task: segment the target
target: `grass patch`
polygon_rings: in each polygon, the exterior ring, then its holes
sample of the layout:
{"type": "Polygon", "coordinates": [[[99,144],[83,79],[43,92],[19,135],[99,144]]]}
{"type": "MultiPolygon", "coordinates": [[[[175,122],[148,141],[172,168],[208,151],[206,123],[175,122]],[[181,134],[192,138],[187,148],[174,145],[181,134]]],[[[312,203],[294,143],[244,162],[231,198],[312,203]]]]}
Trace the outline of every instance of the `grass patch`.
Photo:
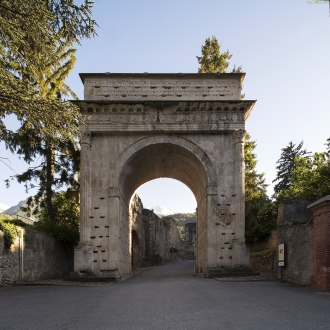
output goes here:
{"type": "Polygon", "coordinates": [[[269,248],[258,251],[253,252],[250,254],[252,257],[255,256],[263,255],[277,250],[277,247],[272,247],[274,248],[269,248]]]}

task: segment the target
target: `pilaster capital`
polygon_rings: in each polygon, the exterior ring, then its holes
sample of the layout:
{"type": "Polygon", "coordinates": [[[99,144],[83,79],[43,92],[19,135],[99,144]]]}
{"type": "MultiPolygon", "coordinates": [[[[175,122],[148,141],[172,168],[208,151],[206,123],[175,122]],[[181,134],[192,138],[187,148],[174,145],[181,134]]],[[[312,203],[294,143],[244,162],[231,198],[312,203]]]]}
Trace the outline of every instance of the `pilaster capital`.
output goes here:
{"type": "Polygon", "coordinates": [[[236,144],[240,144],[244,143],[245,137],[245,133],[247,132],[243,129],[237,129],[233,131],[233,137],[235,146],[236,144]]]}
{"type": "Polygon", "coordinates": [[[91,142],[91,132],[87,130],[82,132],[82,137],[81,135],[80,142],[81,146],[85,144],[86,145],[90,146],[91,142]]]}

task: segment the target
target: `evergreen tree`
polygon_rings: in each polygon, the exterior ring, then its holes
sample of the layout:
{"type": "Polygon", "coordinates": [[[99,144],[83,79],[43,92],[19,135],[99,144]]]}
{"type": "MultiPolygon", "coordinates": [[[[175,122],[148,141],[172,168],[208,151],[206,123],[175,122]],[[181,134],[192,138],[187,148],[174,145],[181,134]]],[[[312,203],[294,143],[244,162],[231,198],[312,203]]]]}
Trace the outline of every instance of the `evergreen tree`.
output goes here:
{"type": "Polygon", "coordinates": [[[295,170],[296,166],[296,162],[295,161],[297,157],[309,158],[310,153],[306,149],[302,149],[303,145],[303,140],[296,146],[291,140],[287,147],[283,148],[279,160],[275,163],[279,164],[276,166],[277,172],[277,176],[272,182],[279,181],[274,187],[275,196],[281,192],[289,188],[292,184],[291,179],[291,173],[295,170]]]}
{"type": "MultiPolygon", "coordinates": [[[[55,143],[43,130],[37,130],[28,120],[23,122],[22,126],[17,133],[12,134],[10,141],[10,145],[15,149],[17,154],[22,156],[25,161],[30,165],[34,164],[37,158],[39,160],[38,164],[34,166],[30,166],[25,172],[14,176],[20,183],[25,183],[26,190],[36,187],[35,181],[37,182],[38,192],[35,196],[28,199],[28,207],[26,211],[31,211],[32,206],[36,215],[39,211],[39,207],[47,209],[50,222],[55,223],[56,219],[53,204],[53,197],[55,190],[65,185],[78,190],[77,173],[79,169],[79,152],[77,144],[77,137],[68,130],[65,140],[60,140],[55,143]]],[[[35,72],[34,77],[34,83],[43,99],[61,99],[62,95],[68,95],[73,94],[70,89],[64,82],[67,76],[70,72],[75,62],[75,49],[73,49],[70,42],[59,44],[53,52],[61,62],[52,62],[53,57],[45,64],[43,72],[35,72]]],[[[78,120],[74,118],[70,125],[75,125],[78,130],[78,120]]]]}
{"type": "Polygon", "coordinates": [[[266,239],[269,235],[272,229],[274,229],[276,225],[276,218],[277,214],[276,207],[269,197],[267,195],[267,185],[265,182],[264,173],[258,173],[256,169],[257,163],[257,157],[255,153],[256,142],[251,140],[250,134],[246,133],[245,138],[244,150],[245,172],[245,234],[247,242],[260,241],[266,239]]]}
{"type": "Polygon", "coordinates": [[[296,157],[294,161],[294,169],[289,173],[288,177],[290,184],[286,189],[280,191],[277,195],[277,201],[280,202],[284,200],[294,200],[305,199],[313,201],[330,194],[330,139],[328,139],[326,145],[328,150],[324,152],[317,152],[311,157],[306,157],[305,155],[296,157]]]}
{"type": "Polygon", "coordinates": [[[35,82],[37,73],[44,71],[47,62],[59,63],[61,59],[54,53],[54,48],[64,42],[79,43],[80,39],[95,35],[95,22],[91,17],[92,2],[85,0],[81,5],[77,5],[71,0],[0,0],[0,7],[0,130],[0,140],[5,141],[7,147],[13,150],[10,140],[13,132],[7,129],[3,120],[7,115],[14,114],[24,127],[23,123],[40,131],[54,142],[68,139],[67,132],[70,131],[79,134],[76,125],[72,124],[76,119],[83,120],[74,105],[59,98],[44,98],[35,82]]]}
{"type": "Polygon", "coordinates": [[[268,185],[265,182],[264,173],[259,174],[256,169],[257,163],[257,155],[255,154],[256,142],[251,140],[251,136],[247,133],[245,135],[244,151],[245,173],[245,195],[246,201],[250,201],[256,197],[261,197],[259,196],[266,197],[267,195],[266,190],[268,185]]]}
{"type": "MultiPolygon", "coordinates": [[[[259,174],[256,169],[257,163],[257,157],[254,151],[256,147],[256,142],[251,140],[250,134],[246,133],[245,138],[244,150],[245,170],[245,214],[246,238],[247,242],[259,241],[265,239],[276,226],[276,208],[271,200],[267,195],[264,174],[259,174]]],[[[207,38],[202,48],[202,56],[197,57],[200,67],[198,73],[225,73],[228,68],[230,60],[232,56],[228,50],[224,53],[220,53],[220,45],[217,39],[213,36],[212,38],[207,38]]],[[[234,66],[232,72],[242,72],[242,68],[234,66]]],[[[240,97],[244,98],[244,94],[240,97]]]]}
{"type": "MultiPolygon", "coordinates": [[[[208,38],[205,40],[205,44],[201,47],[201,51],[202,55],[196,57],[200,66],[197,73],[226,73],[229,65],[229,61],[232,56],[228,50],[222,54],[220,51],[220,45],[216,37],[212,35],[212,38],[208,38]]],[[[240,65],[237,69],[235,65],[232,72],[243,72],[240,65]]]]}

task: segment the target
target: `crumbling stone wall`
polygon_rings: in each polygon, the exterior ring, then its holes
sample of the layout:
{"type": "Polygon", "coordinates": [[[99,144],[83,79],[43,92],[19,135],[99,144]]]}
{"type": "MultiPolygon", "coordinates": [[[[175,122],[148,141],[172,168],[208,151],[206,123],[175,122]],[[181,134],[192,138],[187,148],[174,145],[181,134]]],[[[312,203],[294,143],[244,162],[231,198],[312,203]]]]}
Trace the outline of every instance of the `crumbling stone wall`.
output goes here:
{"type": "Polygon", "coordinates": [[[184,245],[184,257],[188,259],[195,259],[196,257],[195,251],[196,231],[196,223],[189,223],[185,224],[185,239],[183,243],[184,245]]]}
{"type": "Polygon", "coordinates": [[[146,266],[157,265],[167,262],[176,260],[181,257],[182,251],[182,244],[175,220],[170,217],[159,218],[153,211],[147,209],[143,209],[143,204],[137,194],[132,198],[131,208],[132,256],[132,264],[133,268],[146,266]]]}
{"type": "Polygon", "coordinates": [[[277,262],[276,256],[276,252],[278,251],[269,251],[271,252],[266,252],[261,255],[251,255],[250,258],[250,266],[253,271],[254,272],[261,273],[265,273],[274,275],[276,278],[277,268],[276,260],[277,262]]]}
{"type": "Polygon", "coordinates": [[[186,223],[185,226],[185,240],[187,241],[194,242],[196,238],[196,223],[186,223]]]}
{"type": "MultiPolygon", "coordinates": [[[[47,236],[46,234],[34,232],[26,229],[24,236],[23,261],[22,281],[52,278],[62,278],[69,275],[73,270],[74,263],[73,256],[73,247],[67,246],[54,238],[47,236]]],[[[10,249],[5,249],[4,244],[3,234],[0,230],[0,285],[10,285],[20,280],[19,275],[19,261],[20,257],[19,238],[16,238],[10,249]]]]}
{"type": "Polygon", "coordinates": [[[313,273],[313,227],[312,212],[306,208],[311,203],[308,201],[299,201],[301,202],[283,203],[279,206],[277,234],[277,244],[285,243],[285,267],[278,267],[278,278],[282,278],[283,281],[293,283],[299,285],[310,285],[311,276],[313,273]]]}

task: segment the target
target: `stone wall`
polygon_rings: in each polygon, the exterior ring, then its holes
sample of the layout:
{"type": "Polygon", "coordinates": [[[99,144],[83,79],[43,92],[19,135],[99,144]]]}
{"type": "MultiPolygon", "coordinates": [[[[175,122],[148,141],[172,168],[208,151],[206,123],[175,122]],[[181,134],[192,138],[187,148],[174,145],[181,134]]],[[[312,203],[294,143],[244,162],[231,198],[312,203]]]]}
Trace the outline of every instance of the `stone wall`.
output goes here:
{"type": "Polygon", "coordinates": [[[308,207],[313,213],[313,222],[314,226],[313,235],[313,275],[311,281],[312,286],[317,289],[324,290],[330,290],[330,195],[327,195],[308,206],[308,207]]]}
{"type": "Polygon", "coordinates": [[[247,247],[250,251],[251,253],[256,251],[260,251],[266,249],[273,248],[277,247],[277,232],[276,230],[272,230],[270,236],[266,239],[268,240],[258,242],[248,243],[247,242],[247,247]]]}
{"type": "Polygon", "coordinates": [[[0,230],[0,285],[9,285],[21,280],[26,281],[51,278],[62,278],[69,275],[73,270],[73,247],[67,246],[57,240],[42,233],[39,233],[26,229],[24,234],[23,239],[17,238],[9,250],[4,248],[4,243],[3,234],[0,230]],[[20,272],[20,259],[22,255],[20,251],[23,251],[23,268],[20,272]],[[21,243],[22,248],[19,247],[21,243]]]}
{"type": "Polygon", "coordinates": [[[251,255],[250,258],[250,266],[253,271],[253,272],[262,273],[273,274],[275,277],[277,272],[276,253],[278,251],[272,251],[264,253],[261,255],[251,255]]]}
{"type": "Polygon", "coordinates": [[[185,239],[186,241],[195,242],[196,236],[196,222],[192,222],[194,223],[186,223],[185,226],[185,239]]]}
{"type": "Polygon", "coordinates": [[[185,239],[183,243],[184,247],[184,258],[193,259],[197,258],[196,257],[195,249],[196,247],[196,223],[189,223],[185,224],[185,239]]]}
{"type": "Polygon", "coordinates": [[[174,261],[180,258],[182,253],[182,244],[175,220],[170,217],[159,218],[153,211],[147,209],[143,209],[143,205],[138,195],[135,195],[132,200],[131,207],[131,241],[132,263],[132,268],[163,264],[170,261],[174,261]]]}
{"type": "Polygon", "coordinates": [[[278,278],[280,278],[284,281],[299,285],[310,285],[311,277],[313,273],[313,223],[311,211],[306,208],[311,203],[308,201],[299,201],[301,202],[285,203],[279,206],[277,234],[277,244],[285,243],[285,267],[278,267],[278,278]]]}

